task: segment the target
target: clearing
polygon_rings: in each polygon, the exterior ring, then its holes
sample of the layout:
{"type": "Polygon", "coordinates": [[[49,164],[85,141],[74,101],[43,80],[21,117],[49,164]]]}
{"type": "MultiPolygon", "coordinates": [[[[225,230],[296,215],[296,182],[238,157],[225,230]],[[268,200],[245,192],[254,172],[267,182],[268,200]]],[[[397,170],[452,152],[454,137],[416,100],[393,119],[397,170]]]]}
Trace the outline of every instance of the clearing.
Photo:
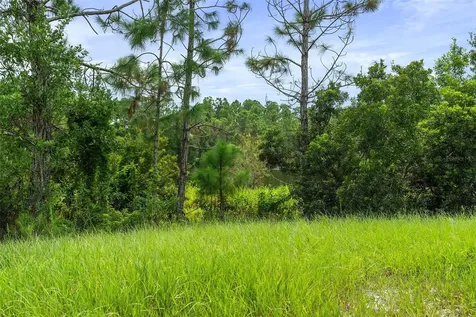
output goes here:
{"type": "Polygon", "coordinates": [[[371,315],[454,316],[474,315],[476,311],[476,218],[416,218],[359,220],[355,219],[336,220],[324,219],[314,222],[303,222],[196,225],[157,229],[144,229],[127,233],[81,235],[76,237],[11,242],[0,245],[0,315],[5,316],[210,316],[367,316],[371,315]]]}

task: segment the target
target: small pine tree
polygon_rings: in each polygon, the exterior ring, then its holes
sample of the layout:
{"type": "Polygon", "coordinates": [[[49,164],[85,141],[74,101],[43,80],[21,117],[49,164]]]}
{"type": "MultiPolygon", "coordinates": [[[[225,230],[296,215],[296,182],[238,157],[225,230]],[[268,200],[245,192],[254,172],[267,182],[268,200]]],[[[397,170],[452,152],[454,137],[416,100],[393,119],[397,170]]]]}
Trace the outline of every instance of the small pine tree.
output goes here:
{"type": "Polygon", "coordinates": [[[184,208],[186,185],[188,177],[188,161],[190,141],[190,134],[189,119],[191,103],[199,94],[193,85],[193,80],[198,76],[203,78],[210,72],[218,74],[230,58],[243,52],[238,46],[243,30],[243,22],[251,9],[247,3],[239,3],[235,0],[229,0],[222,3],[218,1],[212,5],[204,0],[189,0],[187,8],[179,13],[183,20],[182,25],[188,38],[181,40],[187,52],[183,61],[176,65],[175,75],[179,74],[177,81],[181,89],[181,121],[182,128],[179,161],[179,171],[177,209],[177,218],[184,218],[184,208]],[[229,21],[220,32],[221,21],[219,11],[224,11],[229,21]],[[204,37],[213,33],[213,38],[204,37]]]}
{"type": "Polygon", "coordinates": [[[249,171],[243,170],[232,173],[231,170],[240,154],[239,148],[233,144],[220,140],[214,147],[203,155],[198,168],[192,176],[199,186],[202,194],[211,195],[218,195],[219,201],[219,218],[224,221],[225,211],[226,195],[233,191],[234,188],[241,186],[247,183],[249,171]]]}

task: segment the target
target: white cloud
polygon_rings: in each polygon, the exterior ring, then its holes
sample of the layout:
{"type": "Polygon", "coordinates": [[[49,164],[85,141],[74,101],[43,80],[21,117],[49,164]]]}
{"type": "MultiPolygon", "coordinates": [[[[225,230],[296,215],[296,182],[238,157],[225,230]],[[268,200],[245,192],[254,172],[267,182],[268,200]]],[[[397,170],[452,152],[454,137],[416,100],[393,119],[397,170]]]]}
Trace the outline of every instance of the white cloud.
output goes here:
{"type": "MultiPolygon", "coordinates": [[[[347,50],[347,54],[343,59],[347,64],[349,72],[356,73],[382,58],[388,62],[393,61],[400,64],[405,64],[413,60],[425,59],[427,66],[431,66],[434,59],[446,51],[450,43],[452,37],[457,37],[463,44],[469,31],[474,30],[475,24],[476,0],[387,0],[377,12],[359,17],[356,27],[355,40],[347,50]]],[[[204,79],[197,80],[195,84],[200,86],[202,97],[210,96],[225,97],[230,100],[256,99],[262,101],[267,97],[271,100],[279,100],[283,99],[261,79],[255,77],[245,66],[245,59],[254,47],[255,51],[264,48],[264,37],[271,32],[273,22],[268,16],[263,3],[253,1],[254,9],[245,23],[245,33],[242,40],[242,46],[246,51],[245,56],[232,59],[219,76],[210,75],[204,79]]],[[[72,44],[82,44],[89,52],[92,59],[110,65],[120,57],[131,53],[127,43],[119,35],[105,34],[94,34],[85,20],[77,19],[68,26],[68,38],[72,44]]],[[[322,70],[318,57],[314,54],[310,63],[317,76],[322,70]]],[[[82,7],[97,7],[97,0],[78,0],[82,7]]],[[[280,51],[293,57],[297,57],[295,52],[282,44],[280,51]]],[[[110,7],[120,2],[119,0],[101,1],[101,6],[110,7]]],[[[170,58],[176,61],[180,58],[181,51],[171,52],[170,58]]]]}
{"type": "Polygon", "coordinates": [[[474,13],[476,9],[476,0],[393,0],[392,4],[393,8],[402,10],[405,16],[404,20],[405,22],[406,31],[422,31],[431,27],[432,25],[439,24],[447,25],[453,22],[460,23],[465,23],[472,22],[474,18],[474,13]]]}
{"type": "Polygon", "coordinates": [[[409,54],[408,52],[394,52],[378,54],[374,54],[366,52],[349,52],[343,59],[348,65],[353,66],[358,66],[360,69],[360,66],[366,68],[375,62],[377,62],[381,59],[388,61],[394,61],[399,63],[405,59],[409,54]]]}

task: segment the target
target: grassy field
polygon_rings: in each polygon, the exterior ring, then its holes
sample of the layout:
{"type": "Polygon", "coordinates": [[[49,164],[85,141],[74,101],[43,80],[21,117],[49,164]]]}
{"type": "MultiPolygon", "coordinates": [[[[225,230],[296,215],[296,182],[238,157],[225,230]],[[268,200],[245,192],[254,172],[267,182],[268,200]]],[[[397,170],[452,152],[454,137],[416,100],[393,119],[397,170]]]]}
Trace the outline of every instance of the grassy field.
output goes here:
{"type": "Polygon", "coordinates": [[[394,220],[323,220],[316,222],[262,223],[189,226],[164,229],[146,229],[124,234],[99,234],[65,238],[15,242],[0,245],[0,316],[264,316],[468,316],[476,314],[476,219],[453,219],[449,218],[427,219],[410,218],[394,220]]]}

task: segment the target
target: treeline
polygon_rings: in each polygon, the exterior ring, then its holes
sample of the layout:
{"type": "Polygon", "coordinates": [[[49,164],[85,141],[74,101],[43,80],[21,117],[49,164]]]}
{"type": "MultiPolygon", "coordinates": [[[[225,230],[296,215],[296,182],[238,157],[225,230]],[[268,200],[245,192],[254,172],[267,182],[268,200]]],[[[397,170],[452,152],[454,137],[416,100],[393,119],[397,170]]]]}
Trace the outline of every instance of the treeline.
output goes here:
{"type": "MultiPolygon", "coordinates": [[[[150,108],[138,109],[132,117],[128,113],[133,99],[114,100],[109,93],[103,92],[104,100],[91,104],[81,104],[81,110],[68,112],[61,131],[56,131],[51,160],[50,195],[45,205],[46,210],[33,217],[28,211],[28,184],[30,177],[30,153],[13,137],[2,137],[0,151],[2,178],[2,189],[0,202],[2,221],[4,230],[18,229],[24,235],[53,230],[58,233],[74,230],[101,229],[122,229],[145,223],[162,223],[175,219],[177,198],[178,156],[180,152],[181,111],[172,109],[160,117],[159,153],[157,159],[158,173],[154,173],[154,138],[155,134],[154,109],[150,108]]],[[[193,106],[190,113],[190,159],[188,168],[191,172],[184,211],[189,220],[224,218],[225,209],[227,217],[244,218],[257,218],[275,214],[276,218],[295,217],[297,213],[296,201],[291,197],[289,188],[280,180],[275,180],[266,164],[267,154],[271,163],[275,161],[275,144],[271,142],[267,145],[263,141],[267,131],[282,131],[280,142],[288,142],[291,150],[292,135],[296,135],[299,122],[295,113],[289,105],[268,102],[264,105],[257,101],[251,100],[229,102],[225,99],[208,97],[193,106]]]]}
{"type": "Polygon", "coordinates": [[[269,10],[275,11],[276,35],[268,40],[276,49],[275,54],[261,53],[248,59],[245,66],[288,99],[287,103],[247,101],[242,102],[210,97],[196,103],[200,88],[193,85],[198,78],[220,73],[230,58],[243,52],[239,47],[245,19],[250,9],[246,3],[227,1],[211,6],[202,1],[155,0],[148,4],[139,0],[131,1],[107,10],[84,10],[66,0],[48,1],[12,0],[0,4],[0,235],[25,236],[38,233],[58,234],[77,230],[130,228],[139,224],[214,219],[287,219],[320,215],[341,216],[352,214],[391,215],[404,212],[470,212],[474,209],[475,173],[476,38],[471,34],[469,51],[454,42],[449,52],[437,60],[433,70],[426,69],[422,60],[404,66],[375,63],[364,73],[350,78],[339,59],[352,40],[352,26],[357,15],[377,9],[379,1],[331,1],[333,6],[315,6],[307,0],[302,0],[302,6],[281,6],[279,1],[269,1],[269,10]],[[107,68],[88,62],[87,53],[79,46],[72,46],[66,41],[65,27],[76,17],[95,18],[104,31],[122,34],[136,54],[120,58],[113,67],[107,68]],[[329,49],[331,65],[323,65],[322,77],[314,76],[311,70],[312,52],[324,55],[327,46],[321,40],[337,37],[342,41],[341,50],[329,49]],[[283,39],[301,56],[295,60],[281,54],[278,48],[283,39]],[[358,95],[350,99],[344,86],[357,86],[358,95]],[[167,55],[174,49],[182,53],[179,62],[167,55]],[[288,87],[284,78],[296,73],[295,81],[288,87]]]}

